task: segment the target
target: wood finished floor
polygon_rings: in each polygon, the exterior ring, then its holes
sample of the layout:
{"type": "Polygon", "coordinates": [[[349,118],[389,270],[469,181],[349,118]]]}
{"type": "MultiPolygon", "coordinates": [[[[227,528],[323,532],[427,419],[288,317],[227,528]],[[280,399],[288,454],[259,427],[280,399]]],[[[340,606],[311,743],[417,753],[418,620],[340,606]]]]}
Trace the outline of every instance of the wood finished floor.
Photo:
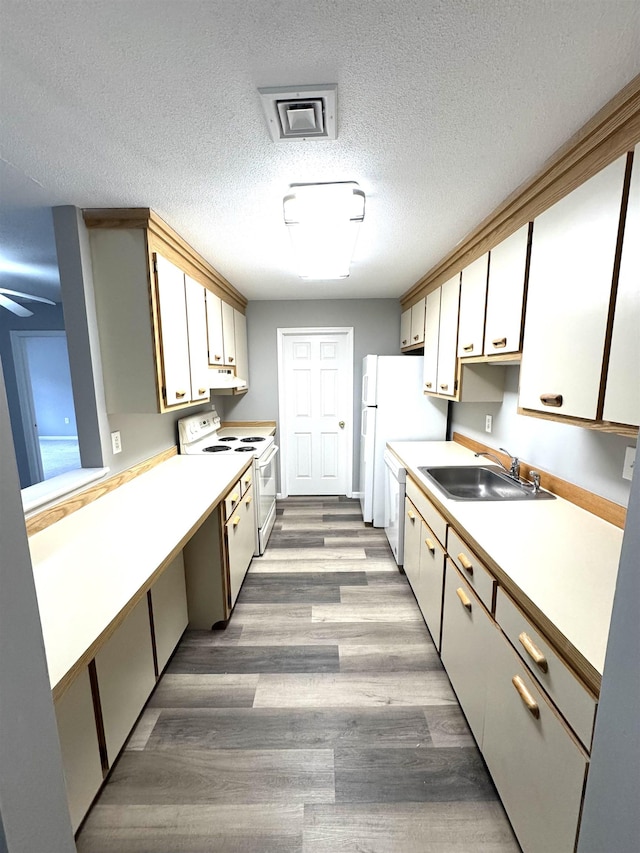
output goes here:
{"type": "Polygon", "coordinates": [[[289,498],[278,505],[278,518],[265,555],[253,562],[227,629],[215,632],[187,631],[76,840],[79,853],[432,853],[516,853],[520,850],[449,683],[405,577],[398,572],[383,532],[363,524],[358,502],[341,498],[289,498]]]}

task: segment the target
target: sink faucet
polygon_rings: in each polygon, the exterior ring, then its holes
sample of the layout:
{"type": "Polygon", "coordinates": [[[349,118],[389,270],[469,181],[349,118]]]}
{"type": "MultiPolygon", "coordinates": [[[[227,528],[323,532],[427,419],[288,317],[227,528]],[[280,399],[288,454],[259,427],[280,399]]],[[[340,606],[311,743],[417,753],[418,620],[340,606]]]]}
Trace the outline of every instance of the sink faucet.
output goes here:
{"type": "Polygon", "coordinates": [[[480,457],[482,456],[490,458],[497,462],[510,477],[519,481],[520,479],[520,465],[519,458],[511,455],[507,449],[501,447],[499,449],[510,457],[510,468],[507,468],[497,456],[490,452],[481,452],[475,453],[475,457],[480,457]]]}

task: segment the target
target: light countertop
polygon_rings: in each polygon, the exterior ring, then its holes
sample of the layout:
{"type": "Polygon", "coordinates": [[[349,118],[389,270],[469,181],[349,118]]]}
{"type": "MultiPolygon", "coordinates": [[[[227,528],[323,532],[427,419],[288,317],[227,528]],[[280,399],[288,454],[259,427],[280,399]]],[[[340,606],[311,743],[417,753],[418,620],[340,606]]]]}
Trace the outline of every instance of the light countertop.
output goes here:
{"type": "Polygon", "coordinates": [[[551,633],[556,628],[571,651],[581,657],[600,675],[603,670],[623,534],[621,529],[561,498],[555,500],[486,502],[474,501],[458,501],[450,499],[417,470],[419,466],[494,464],[490,460],[476,458],[473,452],[454,442],[390,442],[389,447],[402,462],[412,477],[445,515],[451,518],[463,536],[496,573],[499,581],[505,575],[505,585],[511,593],[517,592],[519,603],[551,633]]]}
{"type": "Polygon", "coordinates": [[[168,564],[250,464],[251,460],[232,453],[229,457],[175,456],[30,537],[29,542],[51,685],[54,689],[78,663],[123,609],[147,587],[153,575],[168,564]]]}

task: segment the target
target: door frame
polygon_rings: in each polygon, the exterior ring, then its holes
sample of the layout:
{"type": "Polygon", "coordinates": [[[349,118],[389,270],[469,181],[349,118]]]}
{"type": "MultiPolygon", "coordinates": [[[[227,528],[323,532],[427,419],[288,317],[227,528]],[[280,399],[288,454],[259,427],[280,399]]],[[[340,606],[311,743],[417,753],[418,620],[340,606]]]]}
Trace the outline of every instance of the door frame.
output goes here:
{"type": "Polygon", "coordinates": [[[278,405],[280,453],[280,487],[279,498],[288,498],[288,490],[286,472],[289,453],[285,425],[284,372],[284,346],[285,338],[291,336],[333,334],[346,336],[346,356],[351,366],[347,382],[346,390],[350,415],[352,423],[351,429],[346,432],[346,462],[349,474],[347,478],[346,497],[351,498],[353,494],[353,445],[355,420],[353,410],[354,327],[298,327],[296,328],[277,328],[278,405]]]}

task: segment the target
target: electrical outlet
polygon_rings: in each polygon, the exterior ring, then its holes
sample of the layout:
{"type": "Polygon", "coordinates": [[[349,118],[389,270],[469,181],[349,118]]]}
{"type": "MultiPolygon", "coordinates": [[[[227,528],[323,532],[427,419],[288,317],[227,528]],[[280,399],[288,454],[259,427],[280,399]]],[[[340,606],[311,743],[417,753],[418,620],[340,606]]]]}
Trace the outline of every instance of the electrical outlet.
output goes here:
{"type": "Polygon", "coordinates": [[[622,476],[624,479],[631,480],[635,463],[636,449],[635,447],[627,447],[625,451],[625,456],[622,476]]]}
{"type": "Polygon", "coordinates": [[[488,434],[492,432],[492,419],[493,421],[492,415],[487,414],[485,418],[485,430],[488,434]]]}
{"type": "Polygon", "coordinates": [[[119,454],[122,450],[121,438],[120,431],[115,431],[111,433],[112,448],[113,454],[119,454]]]}
{"type": "Polygon", "coordinates": [[[71,423],[70,422],[70,419],[67,417],[64,418],[64,423],[67,424],[71,423]]]}

